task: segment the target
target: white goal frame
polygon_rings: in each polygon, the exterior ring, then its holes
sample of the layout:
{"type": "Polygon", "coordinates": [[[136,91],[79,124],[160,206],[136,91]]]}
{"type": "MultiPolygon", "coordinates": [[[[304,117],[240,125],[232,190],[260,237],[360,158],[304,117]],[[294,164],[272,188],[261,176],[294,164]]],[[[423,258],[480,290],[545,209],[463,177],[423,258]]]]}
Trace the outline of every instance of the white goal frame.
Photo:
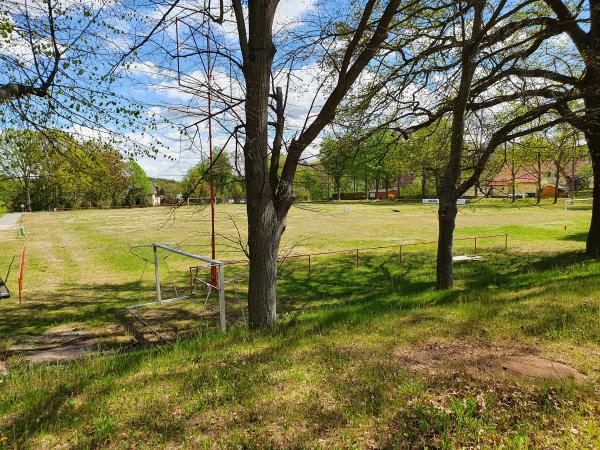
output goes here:
{"type": "Polygon", "coordinates": [[[165,299],[162,298],[159,264],[159,250],[170,252],[194,259],[205,263],[207,267],[211,267],[216,266],[218,273],[218,287],[219,303],[220,323],[221,331],[225,333],[226,329],[225,294],[224,262],[222,261],[188,252],[163,244],[152,243],[152,244],[137,246],[137,248],[153,248],[153,259],[155,278],[155,283],[156,301],[129,306],[127,309],[131,312],[133,310],[143,306],[160,304],[189,299],[189,296],[181,296],[165,299]]]}
{"type": "Polygon", "coordinates": [[[211,200],[210,197],[191,197],[186,199],[187,205],[188,206],[198,205],[205,204],[210,204],[211,200]]]}
{"type": "Polygon", "coordinates": [[[565,232],[567,230],[568,214],[568,204],[573,205],[577,202],[582,201],[589,201],[593,202],[594,198],[592,197],[590,198],[565,198],[564,207],[564,228],[565,232]]]}

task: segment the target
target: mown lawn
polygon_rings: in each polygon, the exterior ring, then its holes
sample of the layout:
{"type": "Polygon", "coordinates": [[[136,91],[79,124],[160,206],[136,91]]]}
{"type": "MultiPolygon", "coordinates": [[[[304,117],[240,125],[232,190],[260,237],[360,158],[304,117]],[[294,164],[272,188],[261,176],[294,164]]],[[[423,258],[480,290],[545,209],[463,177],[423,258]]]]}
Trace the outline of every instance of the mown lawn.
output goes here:
{"type": "MultiPolygon", "coordinates": [[[[315,258],[310,276],[304,260],[286,261],[279,276],[280,323],[267,332],[250,332],[238,325],[224,335],[208,331],[176,342],[59,365],[29,365],[17,357],[8,358],[8,374],[0,379],[0,444],[6,447],[129,448],[183,447],[442,448],[598,448],[600,444],[600,263],[582,257],[589,210],[583,207],[569,213],[568,231],[564,231],[561,206],[481,202],[462,210],[457,236],[509,233],[509,251],[503,251],[503,238],[477,243],[484,260],[456,266],[457,290],[434,292],[432,247],[414,247],[404,252],[402,264],[396,251],[364,252],[356,269],[353,254],[315,258]],[[582,381],[554,381],[520,376],[495,366],[495,359],[514,354],[530,355],[569,364],[582,374],[582,381]]],[[[129,245],[158,241],[206,244],[206,212],[177,211],[175,221],[165,224],[166,210],[35,213],[27,217],[29,272],[25,303],[20,306],[13,300],[0,304],[0,335],[7,346],[25,336],[71,325],[97,331],[122,322],[125,306],[139,301],[139,276],[144,263],[128,253],[129,245]]],[[[284,247],[295,252],[424,241],[435,238],[435,209],[419,205],[363,204],[310,205],[292,211],[284,247]]],[[[243,208],[228,206],[220,209],[221,228],[228,237],[236,235],[227,212],[243,225],[243,208]]],[[[19,247],[21,242],[6,233],[0,243],[0,268],[19,247]]],[[[457,254],[472,253],[470,241],[457,245],[457,254]]],[[[150,278],[141,285],[145,297],[152,297],[150,278]]]]}

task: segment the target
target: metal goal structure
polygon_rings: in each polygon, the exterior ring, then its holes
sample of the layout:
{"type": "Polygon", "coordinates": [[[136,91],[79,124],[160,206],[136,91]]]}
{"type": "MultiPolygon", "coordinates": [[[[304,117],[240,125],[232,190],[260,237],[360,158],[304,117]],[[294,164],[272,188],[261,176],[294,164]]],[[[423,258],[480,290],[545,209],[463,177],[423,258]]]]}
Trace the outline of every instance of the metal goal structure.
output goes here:
{"type": "MultiPolygon", "coordinates": [[[[203,283],[206,290],[205,307],[212,292],[218,292],[220,328],[222,332],[226,332],[225,289],[226,282],[224,276],[224,267],[226,262],[182,250],[169,245],[154,243],[152,244],[136,246],[131,248],[131,252],[136,256],[144,260],[146,264],[142,273],[142,279],[146,268],[147,264],[152,264],[154,268],[155,301],[141,303],[127,307],[128,311],[137,319],[150,329],[162,339],[166,340],[158,331],[154,330],[152,326],[137,313],[138,309],[145,306],[166,304],[194,298],[192,295],[195,290],[192,285],[195,281],[189,278],[190,290],[188,294],[180,295],[180,290],[174,287],[175,296],[163,298],[164,289],[161,283],[161,272],[160,268],[161,258],[159,253],[168,253],[162,259],[165,263],[167,257],[171,254],[176,254],[194,260],[196,272],[201,269],[211,269],[215,267],[218,275],[214,285],[209,281],[203,283]],[[142,249],[145,248],[152,248],[152,259],[149,259],[144,256],[134,252],[133,249],[142,249]]],[[[167,265],[170,277],[171,272],[167,265]]]]}
{"type": "Polygon", "coordinates": [[[591,198],[564,198],[564,229],[566,232],[568,223],[568,209],[575,210],[580,208],[587,203],[587,206],[591,208],[594,200],[592,196],[591,198]]]}

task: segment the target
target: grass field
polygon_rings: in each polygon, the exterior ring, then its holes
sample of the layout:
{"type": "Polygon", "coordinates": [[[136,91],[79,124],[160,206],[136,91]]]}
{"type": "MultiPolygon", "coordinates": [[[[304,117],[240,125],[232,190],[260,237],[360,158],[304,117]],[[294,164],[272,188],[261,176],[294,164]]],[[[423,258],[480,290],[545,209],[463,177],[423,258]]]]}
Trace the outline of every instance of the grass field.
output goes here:
{"type": "MultiPolygon", "coordinates": [[[[434,245],[405,248],[401,264],[396,250],[363,252],[357,269],[352,253],[314,258],[310,276],[304,259],[284,262],[278,284],[280,323],[274,330],[257,333],[235,325],[225,336],[204,328],[172,345],[136,346],[151,339],[126,312],[126,306],[153,298],[151,274],[139,282],[144,262],[130,253],[129,247],[154,242],[174,243],[200,254],[208,254],[208,211],[184,207],[173,214],[166,208],[29,214],[24,217],[27,229],[27,266],[24,304],[11,299],[0,304],[0,344],[9,373],[0,379],[0,445],[7,447],[192,447],[449,448],[467,446],[486,448],[598,448],[600,444],[600,263],[582,257],[590,212],[586,204],[569,211],[566,232],[562,205],[481,201],[460,210],[457,237],[509,234],[507,252],[502,237],[477,241],[482,261],[456,266],[457,290],[434,292],[434,245]],[[28,365],[13,350],[62,333],[80,333],[97,336],[94,342],[104,348],[123,346],[121,352],[60,365],[28,365]],[[516,356],[527,362],[529,357],[562,362],[577,370],[577,379],[565,382],[519,376],[498,362],[516,356]]],[[[417,204],[305,204],[291,211],[281,252],[299,253],[431,241],[437,237],[436,208],[417,204]]],[[[235,243],[238,224],[244,241],[244,206],[218,205],[219,258],[241,258],[235,243]]],[[[22,245],[14,230],[0,231],[0,272],[5,270],[22,245]]],[[[473,254],[472,241],[457,241],[455,254],[473,254]]],[[[184,284],[185,261],[172,261],[178,283],[184,284]]],[[[8,284],[14,285],[14,268],[8,284]]]]}

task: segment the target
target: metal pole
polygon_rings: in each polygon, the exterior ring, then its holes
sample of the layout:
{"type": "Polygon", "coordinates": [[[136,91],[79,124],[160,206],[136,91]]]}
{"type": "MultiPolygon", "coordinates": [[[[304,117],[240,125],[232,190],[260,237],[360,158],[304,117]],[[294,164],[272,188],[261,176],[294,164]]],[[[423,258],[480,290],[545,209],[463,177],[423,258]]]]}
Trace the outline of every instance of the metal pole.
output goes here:
{"type": "Polygon", "coordinates": [[[224,332],[226,331],[226,325],[225,302],[225,293],[224,270],[224,266],[221,262],[218,267],[219,275],[219,293],[220,315],[220,319],[221,331],[224,332]]]}
{"type": "Polygon", "coordinates": [[[566,232],[567,228],[567,205],[568,201],[569,200],[565,199],[564,204],[564,229],[566,232]]]}
{"type": "Polygon", "coordinates": [[[474,241],[474,254],[477,254],[477,239],[475,236],[474,241]]]}
{"type": "Polygon", "coordinates": [[[505,250],[507,250],[508,238],[508,234],[505,234],[505,250]]]}
{"type": "Polygon", "coordinates": [[[162,299],[161,298],[161,293],[160,278],[159,269],[158,252],[158,248],[155,243],[154,245],[153,243],[154,264],[155,272],[155,276],[156,294],[157,302],[160,303],[162,299]]]}
{"type": "MultiPolygon", "coordinates": [[[[208,59],[207,66],[208,106],[208,127],[209,149],[209,154],[210,164],[209,168],[210,174],[211,209],[211,256],[213,260],[216,259],[215,226],[215,200],[213,168],[213,156],[212,133],[211,101],[211,81],[212,69],[210,59],[210,43],[209,34],[208,32],[206,38],[208,59]]],[[[211,264],[211,285],[216,286],[217,270],[216,266],[212,265],[211,264]]]]}

